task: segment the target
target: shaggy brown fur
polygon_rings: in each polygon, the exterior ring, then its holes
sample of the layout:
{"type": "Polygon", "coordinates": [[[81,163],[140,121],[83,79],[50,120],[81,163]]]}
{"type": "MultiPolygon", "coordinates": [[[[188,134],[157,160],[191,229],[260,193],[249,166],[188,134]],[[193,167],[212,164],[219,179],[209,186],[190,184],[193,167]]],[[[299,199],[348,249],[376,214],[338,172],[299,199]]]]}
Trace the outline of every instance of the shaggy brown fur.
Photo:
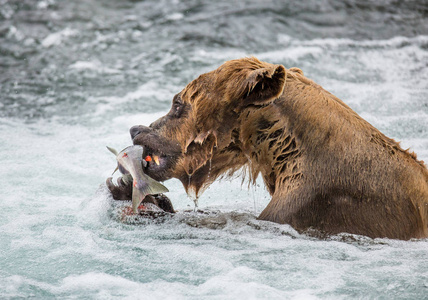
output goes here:
{"type": "Polygon", "coordinates": [[[164,174],[155,179],[164,180],[173,177],[180,179],[187,190],[198,194],[222,174],[230,175],[245,166],[253,182],[260,173],[273,199],[258,217],[263,220],[289,224],[301,232],[313,228],[329,234],[344,232],[366,235],[372,237],[385,237],[403,239],[428,237],[428,172],[423,162],[417,160],[415,155],[402,149],[397,142],[385,136],[336,97],[304,76],[302,71],[296,68],[286,69],[281,65],[275,65],[259,61],[255,58],[245,58],[226,62],[216,70],[200,76],[188,85],[175,97],[171,111],[148,128],[141,126],[131,129],[135,144],[143,144],[154,153],[160,153],[169,164],[161,170],[148,168],[146,172],[155,178],[160,170],[164,174]],[[161,149],[148,140],[148,131],[153,139],[168,141],[175,150],[169,153],[166,141],[161,149]]]}

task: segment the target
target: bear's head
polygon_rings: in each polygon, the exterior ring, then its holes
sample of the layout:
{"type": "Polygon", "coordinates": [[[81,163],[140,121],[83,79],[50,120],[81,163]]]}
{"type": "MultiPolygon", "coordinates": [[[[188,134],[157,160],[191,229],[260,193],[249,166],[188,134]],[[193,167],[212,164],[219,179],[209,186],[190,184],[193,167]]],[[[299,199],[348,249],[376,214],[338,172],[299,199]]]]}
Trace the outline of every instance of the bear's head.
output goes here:
{"type": "Polygon", "coordinates": [[[139,125],[131,128],[130,132],[134,143],[145,147],[145,155],[159,156],[157,163],[153,161],[148,164],[145,171],[148,175],[157,180],[162,181],[172,178],[177,178],[181,180],[187,192],[191,191],[197,195],[219,176],[225,173],[230,174],[239,169],[247,163],[248,159],[242,150],[242,141],[240,140],[242,119],[249,115],[248,111],[262,108],[270,104],[283,93],[286,77],[286,69],[281,65],[275,65],[259,61],[255,58],[245,58],[226,62],[214,71],[201,75],[186,86],[181,92],[174,96],[171,109],[167,114],[154,122],[148,127],[139,125]]]}

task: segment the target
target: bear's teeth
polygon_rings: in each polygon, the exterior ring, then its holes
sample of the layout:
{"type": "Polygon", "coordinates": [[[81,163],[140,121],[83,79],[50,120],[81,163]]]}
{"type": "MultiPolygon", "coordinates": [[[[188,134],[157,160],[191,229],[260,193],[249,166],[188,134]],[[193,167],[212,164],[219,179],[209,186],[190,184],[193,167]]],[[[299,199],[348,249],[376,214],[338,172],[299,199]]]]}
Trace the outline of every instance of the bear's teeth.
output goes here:
{"type": "Polygon", "coordinates": [[[158,156],[154,155],[153,158],[154,162],[155,160],[156,165],[160,166],[158,165],[160,165],[159,158],[158,156]]]}

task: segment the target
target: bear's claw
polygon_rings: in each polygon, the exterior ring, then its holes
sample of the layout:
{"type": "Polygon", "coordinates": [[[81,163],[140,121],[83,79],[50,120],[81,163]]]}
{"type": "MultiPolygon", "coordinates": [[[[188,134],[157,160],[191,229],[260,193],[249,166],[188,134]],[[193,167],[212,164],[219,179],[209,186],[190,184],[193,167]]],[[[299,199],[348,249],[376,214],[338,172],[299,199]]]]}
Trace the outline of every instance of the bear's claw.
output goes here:
{"type": "Polygon", "coordinates": [[[114,184],[112,180],[114,178],[110,177],[106,179],[106,184],[112,195],[115,200],[128,200],[132,199],[132,184],[127,184],[122,180],[122,176],[117,179],[117,185],[114,184]]]}

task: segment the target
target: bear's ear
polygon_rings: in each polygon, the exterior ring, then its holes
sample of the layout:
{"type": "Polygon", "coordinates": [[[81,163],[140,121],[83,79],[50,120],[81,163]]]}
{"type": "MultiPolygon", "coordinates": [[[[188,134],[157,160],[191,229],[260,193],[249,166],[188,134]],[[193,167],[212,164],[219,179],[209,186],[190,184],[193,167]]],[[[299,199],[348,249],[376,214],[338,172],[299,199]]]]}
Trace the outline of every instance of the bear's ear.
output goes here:
{"type": "Polygon", "coordinates": [[[278,98],[283,92],[286,80],[286,69],[281,65],[269,65],[266,67],[252,70],[247,74],[246,78],[237,88],[240,94],[241,108],[251,105],[263,105],[268,104],[278,98]]]}

